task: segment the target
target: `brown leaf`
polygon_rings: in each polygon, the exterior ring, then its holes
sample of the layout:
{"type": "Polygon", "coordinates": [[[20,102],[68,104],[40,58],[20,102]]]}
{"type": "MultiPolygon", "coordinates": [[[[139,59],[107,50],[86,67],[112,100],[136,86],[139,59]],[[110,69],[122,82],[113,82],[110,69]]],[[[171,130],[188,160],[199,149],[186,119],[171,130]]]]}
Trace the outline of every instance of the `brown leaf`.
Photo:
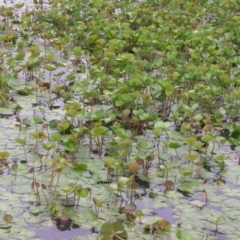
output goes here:
{"type": "Polygon", "coordinates": [[[131,163],[129,166],[129,170],[131,173],[135,173],[140,169],[140,165],[136,162],[135,163],[131,163]]]}

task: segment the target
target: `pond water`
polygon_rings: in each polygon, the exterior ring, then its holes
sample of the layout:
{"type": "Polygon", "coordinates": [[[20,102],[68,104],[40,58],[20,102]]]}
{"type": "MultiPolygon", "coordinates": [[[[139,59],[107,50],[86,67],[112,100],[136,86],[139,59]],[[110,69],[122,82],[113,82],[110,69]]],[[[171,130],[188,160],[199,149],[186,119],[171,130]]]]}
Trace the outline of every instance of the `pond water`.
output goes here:
{"type": "MultiPolygon", "coordinates": [[[[200,107],[198,103],[182,105],[179,114],[187,115],[186,122],[182,121],[179,130],[172,114],[170,119],[161,110],[164,106],[159,103],[165,97],[158,93],[165,87],[169,87],[167,94],[180,86],[169,85],[169,80],[158,86],[158,74],[148,75],[144,72],[135,75],[131,71],[134,51],[141,52],[140,48],[132,49],[116,54],[112,51],[122,47],[122,39],[128,39],[128,32],[123,34],[122,38],[115,34],[115,24],[98,29],[94,18],[101,18],[98,4],[89,11],[95,17],[88,20],[86,26],[79,21],[77,29],[71,29],[73,22],[63,30],[54,17],[66,16],[66,22],[72,19],[65,13],[72,12],[72,6],[67,5],[63,15],[60,10],[47,18],[39,13],[38,20],[31,27],[31,31],[27,28],[29,19],[27,12],[34,8],[33,1],[22,1],[0,0],[0,5],[9,7],[17,4],[26,3],[21,14],[26,14],[21,26],[17,22],[15,31],[19,31],[15,46],[12,30],[3,25],[1,30],[2,48],[4,52],[2,68],[4,72],[0,79],[0,103],[0,169],[1,173],[0,200],[2,223],[0,220],[0,238],[47,240],[60,239],[72,240],[77,239],[88,240],[97,239],[102,231],[103,240],[111,234],[101,226],[108,223],[112,229],[114,223],[120,224],[117,234],[123,234],[121,239],[126,239],[125,229],[129,239],[153,239],[212,240],[239,239],[240,235],[238,228],[240,212],[239,151],[238,142],[230,138],[240,134],[240,128],[217,117],[225,111],[219,107],[216,114],[204,120],[201,111],[194,112],[200,107]],[[119,72],[126,60],[125,71],[116,82],[115,77],[105,75],[116,57],[113,74],[119,72]],[[88,24],[93,27],[86,37],[93,41],[78,46],[86,40],[73,33],[84,31],[88,24]],[[103,29],[119,41],[113,44],[106,50],[103,29]],[[99,48],[93,57],[86,49],[92,47],[96,42],[99,48]],[[125,94],[125,88],[129,83],[134,91],[125,94]],[[139,98],[133,111],[128,107],[139,98]],[[103,48],[107,56],[114,56],[110,62],[103,53],[103,48]],[[129,103],[124,108],[119,107],[125,100],[129,103]],[[153,88],[146,84],[155,80],[153,88]],[[156,103],[150,103],[154,95],[157,99],[156,103]],[[39,33],[42,27],[46,27],[46,32],[39,33]],[[78,40],[70,45],[71,37],[78,40]],[[232,132],[223,136],[223,130],[232,132]],[[189,120],[195,122],[188,128],[189,120]],[[92,67],[89,63],[90,59],[94,62],[92,67]],[[66,30],[69,35],[60,33],[66,30]],[[107,61],[98,66],[101,60],[107,61]],[[215,118],[218,124],[212,124],[215,118]],[[194,126],[203,129],[194,130],[194,126]],[[143,107],[137,108],[142,104],[147,104],[143,107]],[[10,86],[6,89],[3,83],[10,86]],[[235,149],[229,146],[236,144],[235,149]],[[120,93],[112,97],[120,89],[120,93]],[[104,85],[109,83],[109,89],[104,85]],[[96,28],[96,33],[91,33],[96,28]]],[[[111,23],[114,11],[116,20],[124,12],[120,2],[117,13],[109,5],[107,17],[111,23]]],[[[144,21],[148,19],[131,19],[139,11],[131,13],[131,8],[125,17],[132,23],[144,21]]],[[[176,112],[178,100],[164,102],[171,105],[165,112],[176,112]]],[[[121,22],[119,32],[127,30],[129,26],[121,22]]],[[[145,36],[138,39],[141,44],[145,44],[145,36]]],[[[147,57],[142,63],[140,69],[145,68],[147,57]]],[[[152,30],[152,24],[142,32],[152,30]]],[[[199,88],[209,88],[200,82],[199,88]]],[[[199,93],[190,89],[189,94],[199,93]]],[[[194,41],[198,41],[198,37],[193,36],[194,41]]],[[[43,7],[48,7],[46,0],[43,7]]],[[[175,48],[169,44],[168,49],[175,48]]],[[[226,98],[231,94],[227,91],[226,98]]],[[[207,97],[212,96],[212,91],[207,97]]]]}
{"type": "MultiPolygon", "coordinates": [[[[34,1],[32,0],[0,0],[0,7],[1,5],[4,6],[11,7],[17,4],[22,4],[23,2],[26,6],[27,7],[34,7],[34,1]]],[[[42,2],[44,2],[44,4],[47,4],[48,1],[46,0],[42,2]]]]}

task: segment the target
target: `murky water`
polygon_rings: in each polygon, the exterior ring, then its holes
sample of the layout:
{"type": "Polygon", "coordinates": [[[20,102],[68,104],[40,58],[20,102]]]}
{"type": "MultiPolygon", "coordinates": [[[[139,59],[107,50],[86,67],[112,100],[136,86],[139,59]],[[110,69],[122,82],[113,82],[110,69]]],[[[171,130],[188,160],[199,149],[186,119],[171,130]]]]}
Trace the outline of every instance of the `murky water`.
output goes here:
{"type": "MultiPolygon", "coordinates": [[[[17,4],[21,4],[23,3],[27,5],[25,6],[32,7],[34,6],[34,4],[33,0],[0,0],[0,5],[6,6],[8,7],[13,6],[17,4]]],[[[45,0],[44,3],[47,3],[48,1],[49,0],[45,0]]]]}
{"type": "Polygon", "coordinates": [[[32,7],[33,7],[34,4],[32,0],[24,0],[26,1],[22,0],[0,0],[0,6],[11,7],[17,4],[20,4],[25,3],[27,6],[32,7]]]}
{"type": "MultiPolygon", "coordinates": [[[[49,239],[69,239],[74,236],[80,236],[82,237],[91,234],[91,233],[90,229],[80,228],[74,228],[70,225],[69,228],[63,229],[59,229],[58,226],[54,227],[53,226],[49,227],[41,227],[37,228],[33,226],[29,225],[29,229],[34,230],[36,233],[36,237],[48,240],[49,239]]],[[[5,6],[9,7],[13,6],[17,4],[25,3],[25,7],[29,9],[30,9],[34,8],[34,4],[32,0],[0,0],[0,6],[5,6]]],[[[166,219],[172,223],[176,223],[176,219],[172,217],[172,209],[173,208],[169,207],[168,208],[158,209],[153,208],[153,212],[154,211],[160,216],[166,219]]],[[[136,200],[135,205],[136,203],[137,209],[141,209],[146,208],[146,204],[145,202],[140,200],[136,200]]],[[[225,236],[219,236],[219,239],[223,240],[226,239],[225,236]]],[[[47,6],[47,0],[45,0],[45,5],[43,6],[47,6]]],[[[59,105],[61,105],[60,102],[59,105]]],[[[212,209],[212,207],[209,208],[212,209]]],[[[225,149],[228,150],[230,149],[225,149]]]]}

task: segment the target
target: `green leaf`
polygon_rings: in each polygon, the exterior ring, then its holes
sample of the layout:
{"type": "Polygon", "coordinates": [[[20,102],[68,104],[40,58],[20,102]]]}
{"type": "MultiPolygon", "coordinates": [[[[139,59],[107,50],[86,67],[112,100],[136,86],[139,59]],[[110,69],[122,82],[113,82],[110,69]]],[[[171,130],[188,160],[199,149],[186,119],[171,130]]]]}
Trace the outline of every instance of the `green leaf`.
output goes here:
{"type": "Polygon", "coordinates": [[[205,135],[200,139],[203,141],[207,143],[212,142],[210,141],[214,140],[214,138],[212,134],[207,134],[209,135],[205,135]]]}
{"type": "Polygon", "coordinates": [[[90,209],[83,209],[82,213],[86,220],[90,222],[90,221],[94,221],[98,219],[98,218],[94,211],[90,209]]]}
{"type": "Polygon", "coordinates": [[[176,149],[180,147],[181,145],[179,143],[175,142],[172,142],[168,143],[169,148],[176,149]]]}
{"type": "Polygon", "coordinates": [[[193,181],[183,183],[179,185],[178,184],[178,189],[182,191],[187,193],[192,194],[196,191],[199,186],[198,182],[196,181],[191,180],[193,181]]]}
{"type": "Polygon", "coordinates": [[[50,139],[51,141],[56,142],[60,140],[61,139],[61,135],[58,133],[55,134],[50,137],[50,139]]]}
{"type": "Polygon", "coordinates": [[[189,233],[185,231],[181,231],[181,230],[177,232],[176,235],[179,240],[194,240],[194,237],[189,233]]]}
{"type": "Polygon", "coordinates": [[[21,146],[25,146],[26,144],[26,139],[18,138],[16,138],[14,139],[16,143],[20,144],[21,146]]]}
{"type": "Polygon", "coordinates": [[[0,160],[3,160],[8,159],[9,155],[10,156],[9,152],[5,151],[4,152],[0,152],[0,160]]]}
{"type": "Polygon", "coordinates": [[[43,119],[39,117],[34,117],[36,118],[33,118],[34,123],[37,124],[41,124],[45,121],[43,119]]]}
{"type": "Polygon", "coordinates": [[[106,237],[113,235],[114,233],[112,224],[110,222],[106,222],[102,225],[101,230],[101,234],[105,236],[106,237]]]}
{"type": "Polygon", "coordinates": [[[44,68],[48,71],[52,72],[52,71],[56,70],[56,66],[48,64],[47,66],[46,64],[44,68]]]}
{"type": "Polygon", "coordinates": [[[192,136],[190,137],[189,137],[186,139],[186,143],[191,146],[192,145],[197,141],[197,137],[196,136],[192,136]]]}
{"type": "Polygon", "coordinates": [[[73,51],[74,56],[79,57],[82,55],[82,51],[81,47],[75,47],[74,46],[73,51]]]}
{"type": "Polygon", "coordinates": [[[167,129],[171,127],[172,125],[172,123],[171,122],[167,122],[159,121],[154,124],[154,128],[158,128],[166,130],[167,129]]]}
{"type": "Polygon", "coordinates": [[[112,166],[114,164],[115,160],[114,158],[105,158],[104,161],[105,165],[108,166],[112,166]]]}
{"type": "Polygon", "coordinates": [[[189,154],[187,155],[187,159],[191,161],[195,161],[198,157],[200,155],[198,153],[196,154],[189,154]]]}
{"type": "Polygon", "coordinates": [[[94,203],[97,207],[101,207],[104,203],[105,201],[98,200],[94,197],[93,199],[94,203]]]}
{"type": "Polygon", "coordinates": [[[42,145],[44,149],[48,151],[54,148],[55,148],[55,143],[51,142],[46,142],[48,143],[43,143],[42,145]]]}
{"type": "Polygon", "coordinates": [[[135,213],[136,218],[137,217],[141,217],[144,216],[143,212],[140,210],[136,210],[135,213]]]}
{"type": "Polygon", "coordinates": [[[152,149],[153,147],[153,146],[152,142],[146,141],[138,140],[137,145],[138,148],[144,149],[148,150],[146,149],[152,149]]]}
{"type": "Polygon", "coordinates": [[[83,188],[80,192],[80,196],[84,198],[86,198],[89,194],[89,189],[83,188]]]}
{"type": "Polygon", "coordinates": [[[38,139],[43,140],[47,138],[47,137],[44,133],[40,131],[37,131],[31,134],[33,138],[34,137],[36,139],[38,139]]]}
{"type": "Polygon", "coordinates": [[[124,225],[120,222],[117,221],[112,223],[113,231],[116,233],[121,232],[125,230],[124,225]]]}
{"type": "Polygon", "coordinates": [[[64,164],[59,162],[57,163],[52,167],[52,171],[55,172],[61,173],[59,172],[63,171],[63,169],[67,166],[64,164]]]}
{"type": "Polygon", "coordinates": [[[58,128],[64,131],[65,131],[70,127],[70,123],[68,122],[62,122],[64,123],[59,123],[57,126],[58,128]]]}
{"type": "Polygon", "coordinates": [[[88,166],[86,164],[82,163],[73,162],[71,163],[74,168],[78,170],[86,171],[88,168],[88,166]]]}
{"type": "Polygon", "coordinates": [[[99,126],[101,127],[97,127],[90,131],[91,135],[95,137],[99,137],[103,135],[107,130],[107,128],[103,126],[99,126]]]}
{"type": "Polygon", "coordinates": [[[50,121],[49,124],[49,128],[52,129],[57,129],[58,125],[60,121],[56,119],[54,119],[50,121]]]}

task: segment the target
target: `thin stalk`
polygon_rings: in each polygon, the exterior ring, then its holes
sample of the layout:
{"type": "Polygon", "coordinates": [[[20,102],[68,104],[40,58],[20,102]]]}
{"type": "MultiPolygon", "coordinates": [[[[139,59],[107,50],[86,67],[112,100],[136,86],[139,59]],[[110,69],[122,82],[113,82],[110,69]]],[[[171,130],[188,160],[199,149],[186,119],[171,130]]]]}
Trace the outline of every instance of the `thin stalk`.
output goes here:
{"type": "Polygon", "coordinates": [[[37,183],[38,184],[37,182],[35,183],[37,195],[37,201],[36,199],[37,203],[39,203],[41,202],[40,195],[38,189],[37,183]]]}
{"type": "Polygon", "coordinates": [[[169,139],[170,138],[168,133],[165,129],[165,132],[167,136],[168,140],[167,138],[168,141],[169,139]]]}
{"type": "Polygon", "coordinates": [[[66,192],[66,204],[68,207],[68,194],[66,192]]]}
{"type": "Polygon", "coordinates": [[[177,177],[177,173],[176,172],[174,179],[173,186],[173,190],[175,187],[177,177]]]}
{"type": "Polygon", "coordinates": [[[98,154],[100,157],[102,153],[101,152],[101,144],[99,138],[97,137],[98,153],[98,154]]]}
{"type": "Polygon", "coordinates": [[[213,141],[213,145],[212,152],[213,154],[215,147],[215,141],[213,141]]]}
{"type": "Polygon", "coordinates": [[[175,149],[176,156],[180,159],[180,156],[178,154],[177,149],[175,149]]]}
{"type": "Polygon", "coordinates": [[[208,144],[207,142],[205,153],[205,157],[207,157],[208,148],[208,144]]]}
{"type": "Polygon", "coordinates": [[[161,161],[160,154],[160,137],[158,137],[158,146],[157,144],[158,150],[158,158],[159,166],[161,163],[160,159],[161,161]]]}
{"type": "Polygon", "coordinates": [[[166,169],[166,182],[168,179],[168,169],[166,169]]]}
{"type": "Polygon", "coordinates": [[[48,150],[46,155],[46,159],[45,160],[47,161],[49,153],[50,150],[48,150]]]}
{"type": "MultiPolygon", "coordinates": [[[[79,195],[77,203],[77,208],[79,205],[80,197],[79,195]]],[[[96,205],[95,206],[96,208],[96,205]]]]}
{"type": "Polygon", "coordinates": [[[54,190],[54,194],[55,194],[57,186],[59,179],[61,171],[60,173],[59,171],[57,180],[54,190]]]}
{"type": "Polygon", "coordinates": [[[37,195],[37,193],[35,189],[35,180],[34,180],[31,185],[32,185],[32,188],[35,194],[37,195]]]}
{"type": "Polygon", "coordinates": [[[53,172],[52,173],[51,180],[48,186],[51,187],[53,182],[54,177],[56,176],[57,172],[53,172]],[[55,175],[53,174],[55,173],[55,175]]]}
{"type": "Polygon", "coordinates": [[[42,191],[48,205],[48,200],[42,187],[42,191]]]}
{"type": "Polygon", "coordinates": [[[27,162],[27,155],[25,146],[23,146],[25,158],[26,164],[27,162]]]}

